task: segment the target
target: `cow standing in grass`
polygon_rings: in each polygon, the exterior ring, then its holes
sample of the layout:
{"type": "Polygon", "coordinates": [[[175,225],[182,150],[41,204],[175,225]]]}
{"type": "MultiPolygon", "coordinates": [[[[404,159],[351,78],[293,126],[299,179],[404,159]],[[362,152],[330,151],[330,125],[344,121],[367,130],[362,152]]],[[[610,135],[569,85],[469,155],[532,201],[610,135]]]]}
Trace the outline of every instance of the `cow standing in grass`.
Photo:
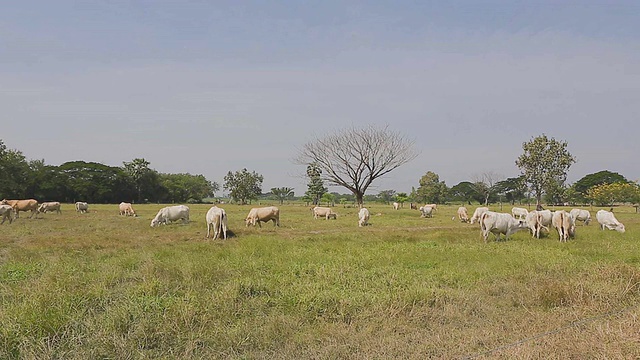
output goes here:
{"type": "Polygon", "coordinates": [[[30,219],[35,215],[37,219],[38,209],[38,204],[37,200],[33,199],[19,200],[9,200],[4,199],[0,203],[4,205],[10,205],[13,209],[15,213],[15,219],[19,218],[19,211],[31,211],[30,219]]]}
{"type": "Polygon", "coordinates": [[[227,238],[227,216],[225,210],[216,206],[212,206],[208,211],[205,218],[207,225],[207,231],[206,238],[209,238],[213,229],[213,235],[212,240],[216,240],[221,232],[225,241],[227,238]]]}
{"type": "Polygon", "coordinates": [[[505,234],[507,241],[511,235],[520,230],[528,229],[527,223],[523,220],[515,219],[511,214],[488,211],[483,213],[480,219],[481,230],[484,241],[487,242],[489,233],[493,233],[496,237],[496,241],[500,241],[500,235],[505,234]]]}
{"type": "Polygon", "coordinates": [[[245,223],[247,227],[252,224],[255,228],[256,224],[261,228],[261,222],[273,221],[275,226],[279,226],[279,209],[274,206],[269,206],[271,207],[252,208],[249,213],[245,219],[245,223]]]}
{"type": "Polygon", "coordinates": [[[367,226],[370,218],[370,213],[368,209],[366,208],[361,208],[358,215],[359,220],[358,221],[358,226],[360,227],[367,226]]]}
{"type": "Polygon", "coordinates": [[[168,224],[175,221],[182,220],[183,223],[189,223],[189,207],[182,205],[177,205],[175,206],[165,207],[159,210],[157,214],[151,222],[151,227],[155,227],[164,224],[168,224]]]}

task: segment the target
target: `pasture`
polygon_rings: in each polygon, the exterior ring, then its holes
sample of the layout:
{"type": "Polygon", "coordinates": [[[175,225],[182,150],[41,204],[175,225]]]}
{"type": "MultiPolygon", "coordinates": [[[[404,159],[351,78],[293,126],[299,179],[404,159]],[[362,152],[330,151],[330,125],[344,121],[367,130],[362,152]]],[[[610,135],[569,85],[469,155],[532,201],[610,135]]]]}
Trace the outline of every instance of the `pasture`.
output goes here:
{"type": "Polygon", "coordinates": [[[365,359],[378,358],[440,358],[569,359],[640,358],[640,215],[627,207],[615,208],[616,217],[627,226],[627,232],[601,231],[595,219],[597,208],[589,209],[594,219],[590,226],[577,225],[577,238],[561,244],[555,231],[538,241],[522,230],[507,241],[483,243],[478,226],[452,221],[458,206],[439,206],[432,219],[419,218],[419,212],[406,207],[395,212],[390,206],[370,205],[371,226],[357,228],[357,209],[336,206],[337,220],[314,220],[307,206],[281,205],[280,228],[264,222],[261,228],[245,228],[244,218],[251,206],[221,205],[228,213],[229,227],[236,236],[227,240],[206,240],[205,214],[211,205],[191,205],[191,222],[151,228],[149,223],[161,205],[134,205],[138,218],[118,216],[118,205],[92,205],[87,214],[76,213],[71,204],[62,204],[62,214],[45,214],[38,219],[21,218],[0,228],[0,359],[67,359],[248,358],[252,359],[331,358],[365,359]]]}

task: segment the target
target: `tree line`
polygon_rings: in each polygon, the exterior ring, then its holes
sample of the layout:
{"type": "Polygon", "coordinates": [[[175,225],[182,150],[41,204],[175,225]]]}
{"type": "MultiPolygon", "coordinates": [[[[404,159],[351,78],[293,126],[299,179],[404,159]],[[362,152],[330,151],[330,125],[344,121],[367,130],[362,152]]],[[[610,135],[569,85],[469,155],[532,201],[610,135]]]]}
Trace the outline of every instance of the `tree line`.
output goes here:
{"type": "Polygon", "coordinates": [[[44,160],[28,160],[21,151],[7,148],[4,142],[0,139],[0,196],[4,198],[33,198],[43,201],[52,200],[69,203],[77,201],[84,201],[94,203],[118,203],[122,201],[141,203],[148,202],[173,203],[184,202],[200,202],[205,198],[213,196],[219,189],[219,185],[206,179],[203,175],[161,173],[151,168],[149,162],[140,158],[127,162],[123,162],[123,167],[111,166],[95,162],[75,161],[66,162],[58,166],[47,165],[44,160]]]}

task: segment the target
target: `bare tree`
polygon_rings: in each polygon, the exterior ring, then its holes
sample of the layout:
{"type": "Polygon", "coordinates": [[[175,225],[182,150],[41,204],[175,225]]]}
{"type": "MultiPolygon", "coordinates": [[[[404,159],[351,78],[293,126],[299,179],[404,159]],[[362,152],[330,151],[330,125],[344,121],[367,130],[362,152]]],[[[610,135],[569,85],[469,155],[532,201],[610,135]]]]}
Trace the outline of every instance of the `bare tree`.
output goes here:
{"type": "Polygon", "coordinates": [[[316,164],[322,171],[322,178],[332,184],[345,187],[353,193],[358,204],[362,205],[365,192],[374,181],[415,158],[418,154],[414,148],[414,142],[403,137],[400,133],[390,130],[387,126],[380,128],[373,126],[369,126],[362,128],[350,128],[334,132],[322,137],[317,137],[305,144],[294,161],[300,165],[316,164]]]}

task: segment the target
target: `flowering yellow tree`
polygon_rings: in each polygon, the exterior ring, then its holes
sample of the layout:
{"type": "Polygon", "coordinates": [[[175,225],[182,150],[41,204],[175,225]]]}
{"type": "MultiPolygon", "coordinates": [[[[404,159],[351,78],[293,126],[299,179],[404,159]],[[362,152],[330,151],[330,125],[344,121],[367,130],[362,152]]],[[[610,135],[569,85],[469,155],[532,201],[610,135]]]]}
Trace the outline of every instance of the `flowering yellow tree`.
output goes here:
{"type": "Polygon", "coordinates": [[[637,202],[640,198],[640,186],[636,183],[629,182],[631,183],[617,182],[619,183],[604,184],[593,186],[587,190],[587,198],[592,201],[592,202],[602,206],[611,205],[618,202],[637,202]]]}

